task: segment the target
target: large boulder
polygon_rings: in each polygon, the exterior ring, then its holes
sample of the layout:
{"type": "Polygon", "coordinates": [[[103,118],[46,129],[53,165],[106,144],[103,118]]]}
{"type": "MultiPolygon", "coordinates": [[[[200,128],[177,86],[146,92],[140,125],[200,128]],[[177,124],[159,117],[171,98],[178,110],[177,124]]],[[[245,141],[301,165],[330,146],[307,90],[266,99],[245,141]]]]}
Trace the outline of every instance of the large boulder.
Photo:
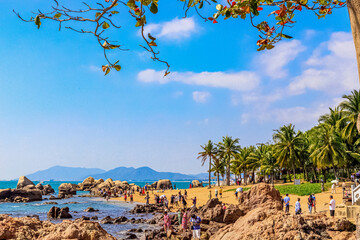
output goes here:
{"type": "Polygon", "coordinates": [[[76,195],[77,186],[76,184],[68,183],[63,183],[58,187],[59,193],[59,197],[62,198],[67,197],[71,197],[72,195],[76,195]]]}
{"type": "Polygon", "coordinates": [[[68,218],[72,218],[71,214],[69,212],[69,208],[67,207],[61,208],[54,206],[48,211],[47,216],[49,219],[53,219],[57,218],[61,219],[68,218]]]}
{"type": "Polygon", "coordinates": [[[47,185],[43,185],[40,183],[39,182],[36,186],[36,189],[40,190],[42,194],[43,195],[47,195],[51,194],[55,192],[53,188],[48,184],[47,185]]]}
{"type": "Polygon", "coordinates": [[[172,189],[173,187],[171,181],[168,179],[165,179],[157,181],[156,188],[157,189],[172,189]]]}
{"type": "Polygon", "coordinates": [[[42,195],[40,190],[28,190],[8,189],[0,189],[0,201],[18,202],[22,202],[41,201],[42,199],[42,195]]]}
{"type": "Polygon", "coordinates": [[[192,183],[193,187],[203,187],[202,183],[201,183],[197,180],[193,180],[192,183]]]}
{"type": "Polygon", "coordinates": [[[25,176],[21,176],[18,181],[16,189],[24,189],[26,186],[28,189],[35,188],[35,184],[25,176]]]}
{"type": "Polygon", "coordinates": [[[55,224],[48,221],[40,221],[39,219],[26,217],[18,218],[13,218],[7,215],[0,215],[0,239],[23,239],[52,240],[74,239],[81,240],[88,240],[92,239],[101,240],[116,240],[116,238],[107,233],[100,225],[98,222],[88,221],[80,219],[73,221],[65,220],[58,224],[55,224]]]}

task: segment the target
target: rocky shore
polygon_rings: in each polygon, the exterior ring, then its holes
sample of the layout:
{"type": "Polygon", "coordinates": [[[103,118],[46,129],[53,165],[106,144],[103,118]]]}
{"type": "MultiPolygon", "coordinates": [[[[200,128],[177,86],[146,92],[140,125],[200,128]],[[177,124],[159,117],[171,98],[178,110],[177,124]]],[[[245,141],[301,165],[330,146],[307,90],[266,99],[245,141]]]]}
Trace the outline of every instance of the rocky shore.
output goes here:
{"type": "MultiPolygon", "coordinates": [[[[195,214],[201,217],[201,239],[220,240],[253,239],[329,239],[339,239],[355,240],[355,225],[346,219],[330,219],[325,214],[297,215],[286,214],[282,210],[281,197],[279,191],[269,185],[263,183],[254,186],[249,190],[241,194],[239,198],[239,204],[224,205],[219,199],[213,198],[204,205],[198,208],[194,207],[189,210],[190,215],[195,214]]],[[[128,215],[114,217],[106,216],[101,219],[96,216],[84,216],[73,221],[64,220],[59,224],[54,224],[48,221],[41,221],[37,218],[24,217],[16,219],[6,215],[0,215],[0,239],[112,239],[116,239],[100,227],[110,224],[140,224],[153,227],[141,227],[130,229],[126,232],[124,239],[163,239],[167,237],[171,239],[191,240],[191,231],[181,231],[176,212],[170,214],[172,229],[167,235],[163,229],[163,218],[164,206],[152,204],[148,205],[138,204],[128,213],[139,217],[129,219],[128,215]]],[[[121,186],[121,189],[128,189],[135,186],[127,183],[109,180],[103,181],[89,178],[79,185],[64,183],[59,188],[59,195],[65,197],[72,196],[80,187],[91,190],[104,188],[106,186],[112,188],[121,186]]],[[[29,180],[24,178],[18,183],[18,189],[10,189],[10,191],[22,191],[27,194],[33,193],[41,196],[43,192],[29,180]]],[[[72,218],[69,208],[52,206],[48,214],[48,219],[57,219],[72,218]]],[[[99,209],[90,208],[84,209],[84,212],[97,213],[99,209]]],[[[156,186],[164,187],[165,182],[157,181],[156,186]]],[[[13,192],[9,199],[15,201],[16,197],[13,192]]],[[[0,200],[3,194],[0,190],[0,200]]],[[[37,198],[29,198],[28,200],[37,198]]]]}

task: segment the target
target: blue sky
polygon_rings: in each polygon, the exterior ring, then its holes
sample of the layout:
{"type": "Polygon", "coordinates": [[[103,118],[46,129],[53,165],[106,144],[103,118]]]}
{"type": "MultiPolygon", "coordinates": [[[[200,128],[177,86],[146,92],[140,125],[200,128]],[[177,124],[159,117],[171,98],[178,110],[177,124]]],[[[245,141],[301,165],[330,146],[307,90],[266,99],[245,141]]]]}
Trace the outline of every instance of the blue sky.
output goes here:
{"type": "MultiPolygon", "coordinates": [[[[120,11],[119,20],[122,30],[110,32],[125,48],[130,48],[127,52],[116,51],[109,57],[120,60],[123,69],[119,72],[113,72],[104,78],[100,68],[105,62],[102,52],[93,38],[64,29],[59,32],[56,24],[44,21],[39,31],[34,24],[21,22],[12,12],[14,8],[25,16],[37,9],[46,9],[50,1],[42,0],[20,1],[21,0],[1,1],[0,27],[2,31],[0,38],[0,164],[0,179],[9,179],[56,165],[90,167],[109,169],[120,166],[148,166],[160,171],[170,171],[186,173],[197,173],[207,171],[196,158],[201,146],[210,139],[218,143],[224,135],[238,137],[242,146],[270,141],[274,129],[291,122],[299,129],[306,130],[316,123],[319,116],[341,101],[341,96],[358,86],[355,52],[346,8],[335,11],[324,20],[304,11],[296,17],[297,25],[287,32],[295,38],[282,42],[273,51],[256,52],[257,33],[248,22],[239,19],[222,21],[216,24],[205,22],[191,12],[188,19],[182,19],[183,14],[180,1],[160,1],[159,14],[149,17],[147,29],[157,38],[161,57],[171,64],[171,74],[166,78],[162,77],[163,65],[152,61],[147,53],[139,46],[142,42],[133,21],[125,10],[120,11]]],[[[74,6],[73,1],[62,1],[63,5],[74,6]]],[[[266,18],[267,13],[262,13],[261,18],[266,18]]],[[[205,10],[204,15],[211,14],[205,10]]]]}

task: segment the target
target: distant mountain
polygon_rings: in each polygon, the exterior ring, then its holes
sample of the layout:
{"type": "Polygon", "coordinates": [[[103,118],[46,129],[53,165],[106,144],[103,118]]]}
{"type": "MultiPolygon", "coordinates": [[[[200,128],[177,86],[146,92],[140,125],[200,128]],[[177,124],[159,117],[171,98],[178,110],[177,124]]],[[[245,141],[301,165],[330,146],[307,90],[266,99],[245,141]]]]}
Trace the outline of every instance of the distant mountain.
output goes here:
{"type": "Polygon", "coordinates": [[[48,180],[69,181],[81,181],[86,178],[93,175],[100,174],[106,172],[105,170],[97,168],[89,168],[71,167],[55,166],[50,168],[33,173],[28,175],[26,175],[30,180],[35,181],[48,180]]]}
{"type": "Polygon", "coordinates": [[[103,179],[110,178],[114,180],[141,181],[146,181],[163,179],[178,180],[189,180],[198,179],[197,175],[188,175],[179,173],[165,172],[158,172],[148,167],[133,168],[133,167],[128,168],[126,167],[119,167],[114,169],[113,169],[103,173],[91,176],[96,179],[103,178],[103,179]]]}
{"type": "Polygon", "coordinates": [[[82,181],[86,178],[90,176],[96,179],[103,178],[103,179],[112,178],[113,180],[130,181],[155,181],[160,179],[181,180],[192,180],[196,179],[201,180],[207,180],[208,177],[208,173],[204,173],[193,175],[188,175],[179,173],[167,172],[158,172],[148,167],[132,168],[134,167],[120,167],[112,169],[108,171],[96,168],[81,168],[71,167],[55,166],[44,170],[38,171],[32,174],[26,175],[30,180],[35,181],[53,180],[64,181],[82,181]]]}

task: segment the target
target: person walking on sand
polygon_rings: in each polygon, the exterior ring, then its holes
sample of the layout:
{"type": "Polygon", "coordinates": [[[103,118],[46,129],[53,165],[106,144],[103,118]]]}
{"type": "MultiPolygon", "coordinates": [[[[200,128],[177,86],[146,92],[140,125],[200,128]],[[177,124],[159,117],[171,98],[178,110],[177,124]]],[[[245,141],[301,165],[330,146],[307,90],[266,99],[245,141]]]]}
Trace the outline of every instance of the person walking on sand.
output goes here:
{"type": "Polygon", "coordinates": [[[238,199],[238,193],[239,192],[235,191],[235,198],[238,199]]]}
{"type": "Polygon", "coordinates": [[[187,201],[187,190],[185,188],[184,195],[184,196],[187,201]]]}
{"type": "Polygon", "coordinates": [[[314,193],[312,193],[313,204],[313,208],[315,214],[316,212],[316,198],[314,193]]]}
{"type": "Polygon", "coordinates": [[[186,198],[182,198],[182,203],[184,208],[186,208],[187,203],[185,199],[186,198]]]}
{"type": "Polygon", "coordinates": [[[331,192],[332,194],[336,193],[336,187],[335,183],[333,183],[331,188],[331,192]]]}
{"type": "Polygon", "coordinates": [[[133,203],[133,194],[130,194],[130,202],[133,203]]]}
{"type": "Polygon", "coordinates": [[[222,195],[223,191],[221,186],[219,192],[220,198],[222,198],[222,195]]]}
{"type": "Polygon", "coordinates": [[[302,209],[301,211],[301,209],[300,198],[298,198],[296,203],[295,206],[295,214],[297,215],[301,214],[302,209]]]}
{"type": "MultiPolygon", "coordinates": [[[[150,197],[148,191],[145,198],[146,200],[146,205],[149,205],[149,201],[150,197]]],[[[156,203],[157,203],[157,202],[156,201],[156,203]]]]}
{"type": "Polygon", "coordinates": [[[218,189],[215,189],[215,198],[218,198],[218,189]]]}
{"type": "Polygon", "coordinates": [[[192,200],[193,203],[192,208],[196,208],[196,201],[197,203],[196,195],[192,200]]]}
{"type": "Polygon", "coordinates": [[[289,213],[290,198],[289,197],[287,193],[285,199],[284,197],[285,208],[285,212],[288,213],[289,213]]]}
{"type": "Polygon", "coordinates": [[[213,199],[212,198],[211,189],[209,192],[209,200],[213,199]]]}
{"type": "Polygon", "coordinates": [[[332,195],[330,195],[330,201],[329,205],[330,215],[333,219],[335,215],[335,200],[334,200],[332,195]]]}
{"type": "Polygon", "coordinates": [[[313,198],[311,194],[310,195],[308,199],[308,205],[309,213],[311,214],[312,213],[313,203],[313,198]]]}
{"type": "Polygon", "coordinates": [[[201,235],[201,229],[200,225],[201,223],[201,219],[200,217],[195,215],[196,214],[192,214],[190,221],[192,230],[193,238],[196,239],[200,239],[201,235]]]}
{"type": "Polygon", "coordinates": [[[167,211],[165,209],[164,216],[164,220],[163,218],[164,222],[164,229],[166,235],[169,229],[170,231],[171,221],[171,220],[169,216],[167,211]]]}

